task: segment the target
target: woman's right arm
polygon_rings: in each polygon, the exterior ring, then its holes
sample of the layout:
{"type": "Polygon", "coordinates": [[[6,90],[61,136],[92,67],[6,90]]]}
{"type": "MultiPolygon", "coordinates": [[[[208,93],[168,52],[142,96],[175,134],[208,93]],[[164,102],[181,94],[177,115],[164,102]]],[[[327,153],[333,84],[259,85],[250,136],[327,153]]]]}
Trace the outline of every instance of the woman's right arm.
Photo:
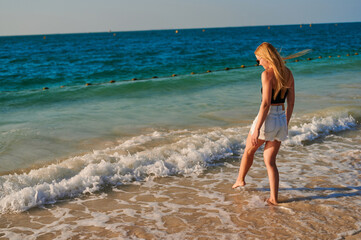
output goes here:
{"type": "Polygon", "coordinates": [[[290,80],[289,78],[290,84],[290,88],[288,89],[287,102],[286,116],[287,120],[287,125],[289,125],[289,122],[291,118],[293,111],[295,99],[295,92],[294,79],[291,71],[289,69],[290,73],[290,80]]]}

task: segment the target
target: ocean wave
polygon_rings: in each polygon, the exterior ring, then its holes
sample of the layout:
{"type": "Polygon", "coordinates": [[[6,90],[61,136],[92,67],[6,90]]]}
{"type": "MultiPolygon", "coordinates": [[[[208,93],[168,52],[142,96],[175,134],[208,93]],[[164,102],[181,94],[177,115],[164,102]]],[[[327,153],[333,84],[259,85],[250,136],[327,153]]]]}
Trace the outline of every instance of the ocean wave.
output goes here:
{"type": "MultiPolygon", "coordinates": [[[[243,151],[249,126],[244,127],[232,127],[224,129],[220,128],[204,130],[155,131],[151,133],[119,141],[116,146],[101,150],[95,150],[91,153],[67,159],[61,162],[52,164],[38,169],[34,169],[27,173],[0,176],[0,213],[25,211],[39,205],[54,203],[61,199],[73,198],[82,194],[97,192],[107,186],[116,186],[141,181],[146,181],[154,177],[159,177],[179,175],[199,175],[208,167],[221,162],[226,158],[239,155],[243,151]]],[[[339,117],[330,116],[328,117],[314,117],[311,122],[301,124],[290,129],[289,138],[284,143],[289,147],[302,144],[306,141],[311,141],[321,137],[345,130],[353,129],[358,125],[352,116],[339,117]]]]}
{"type": "Polygon", "coordinates": [[[328,135],[334,133],[355,128],[357,124],[354,118],[350,115],[348,116],[343,116],[337,117],[333,116],[323,117],[313,117],[311,122],[301,124],[300,126],[294,126],[289,129],[289,137],[284,143],[288,145],[301,145],[305,142],[314,140],[328,135]]]}
{"type": "Polygon", "coordinates": [[[36,206],[52,203],[65,198],[72,198],[84,193],[93,193],[109,185],[116,186],[135,181],[145,180],[149,177],[158,177],[182,174],[186,175],[201,174],[208,164],[232,155],[234,150],[238,148],[241,137],[236,129],[225,131],[220,129],[205,133],[180,134],[175,142],[159,145],[131,154],[128,149],[140,144],[145,144],[163,136],[157,132],[147,136],[139,136],[124,142],[115,147],[97,151],[81,156],[76,157],[38,169],[32,170],[28,173],[0,176],[0,213],[11,212],[20,212],[36,206]],[[129,153],[124,155],[124,151],[129,153]]]}

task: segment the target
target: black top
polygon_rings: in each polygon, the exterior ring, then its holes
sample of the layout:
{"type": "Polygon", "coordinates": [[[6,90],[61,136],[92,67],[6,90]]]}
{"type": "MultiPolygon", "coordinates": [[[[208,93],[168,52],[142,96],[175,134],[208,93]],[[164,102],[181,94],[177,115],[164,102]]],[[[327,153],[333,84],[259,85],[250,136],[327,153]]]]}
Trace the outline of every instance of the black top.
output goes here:
{"type": "MultiPolygon", "coordinates": [[[[285,93],[284,98],[281,98],[281,93],[282,91],[280,90],[277,95],[275,99],[273,98],[274,92],[276,90],[272,89],[271,104],[285,103],[285,99],[286,99],[288,92],[288,88],[285,93]]],[[[262,87],[261,89],[261,94],[262,92],[262,87]]]]}

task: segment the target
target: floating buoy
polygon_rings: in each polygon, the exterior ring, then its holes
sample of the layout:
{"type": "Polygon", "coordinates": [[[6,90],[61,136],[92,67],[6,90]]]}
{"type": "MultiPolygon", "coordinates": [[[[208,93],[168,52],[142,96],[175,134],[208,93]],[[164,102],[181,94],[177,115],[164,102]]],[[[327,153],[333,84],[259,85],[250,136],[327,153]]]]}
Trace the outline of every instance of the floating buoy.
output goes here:
{"type": "Polygon", "coordinates": [[[302,25],[300,25],[300,28],[302,28],[302,25]]]}
{"type": "Polygon", "coordinates": [[[312,24],[309,24],[309,27],[312,27],[312,24]]]}
{"type": "Polygon", "coordinates": [[[175,30],[175,33],[178,33],[178,30],[175,30]]]}
{"type": "Polygon", "coordinates": [[[116,33],[113,33],[113,36],[116,36],[116,33]]]}
{"type": "Polygon", "coordinates": [[[205,32],[205,29],[203,29],[202,32],[205,32]]]}
{"type": "MultiPolygon", "coordinates": [[[[248,65],[250,66],[242,65],[239,68],[243,68],[255,66],[260,66],[259,64],[256,64],[252,65],[248,65]]],[[[304,61],[304,60],[294,59],[296,60],[291,60],[289,61],[283,60],[284,62],[285,63],[293,61],[295,62],[304,61]]],[[[320,54],[320,56],[312,58],[307,58],[306,60],[312,60],[318,58],[318,59],[322,59],[323,58],[320,54]]],[[[347,53],[346,56],[357,55],[359,55],[358,51],[353,53],[347,53]]],[[[227,67],[223,68],[223,70],[227,71],[228,70],[237,68],[239,67],[236,67],[232,68],[227,67]]],[[[43,87],[42,90],[44,91],[50,89],[47,87],[43,87]]],[[[101,85],[106,83],[104,82],[102,83],[95,83],[95,85],[101,85]]],[[[91,83],[87,83],[84,85],[89,86],[94,85],[91,83]]],[[[110,80],[109,83],[115,83],[116,81],[114,80],[110,80]]],[[[131,78],[132,81],[138,80],[140,79],[135,78],[131,78]]],[[[173,74],[170,76],[174,77],[178,76],[177,74],[173,74]]],[[[341,55],[334,55],[334,57],[336,56],[340,59],[341,55]]],[[[193,75],[198,73],[193,72],[192,72],[189,74],[193,75]]],[[[217,69],[213,71],[222,71],[222,69],[221,69],[217,69]]],[[[211,70],[207,70],[206,73],[208,73],[212,72],[211,70]]],[[[158,78],[158,76],[153,76],[152,79],[158,78]]],[[[62,88],[66,87],[65,85],[61,85],[60,88],[62,88]]],[[[330,56],[329,54],[328,58],[332,58],[331,54],[330,56]]],[[[143,79],[144,80],[148,80],[149,78],[150,77],[143,79]]],[[[203,74],[206,72],[202,72],[199,74],[203,74]]],[[[40,89],[35,90],[38,91],[40,91],[40,89]]],[[[45,38],[47,36],[44,36],[44,40],[45,38]]]]}
{"type": "Polygon", "coordinates": [[[46,38],[46,36],[43,36],[44,41],[46,38]]]}
{"type": "Polygon", "coordinates": [[[338,26],[337,22],[335,25],[336,26],[338,26]]]}
{"type": "Polygon", "coordinates": [[[270,29],[270,26],[268,26],[268,29],[270,29]]]}

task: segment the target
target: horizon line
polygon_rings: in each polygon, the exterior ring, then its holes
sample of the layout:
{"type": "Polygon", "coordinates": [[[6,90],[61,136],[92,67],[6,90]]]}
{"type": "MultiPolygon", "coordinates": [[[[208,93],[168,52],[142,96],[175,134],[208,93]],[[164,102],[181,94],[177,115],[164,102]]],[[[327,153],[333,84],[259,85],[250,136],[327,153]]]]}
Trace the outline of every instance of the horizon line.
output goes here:
{"type": "Polygon", "coordinates": [[[150,29],[146,29],[124,30],[116,30],[114,31],[110,29],[107,31],[102,31],[80,32],[70,32],[48,33],[43,33],[27,34],[5,35],[1,35],[0,33],[0,37],[7,37],[28,36],[41,36],[56,35],[77,34],[81,34],[102,33],[111,33],[128,32],[132,32],[153,31],[159,31],[182,30],[203,29],[209,29],[228,28],[232,28],[253,27],[263,27],[282,26],[303,25],[308,25],[313,24],[311,25],[333,24],[354,23],[361,23],[361,21],[353,21],[349,22],[333,22],[311,23],[313,22],[307,23],[283,24],[263,25],[233,26],[211,27],[200,27],[178,28],[150,29]]]}

